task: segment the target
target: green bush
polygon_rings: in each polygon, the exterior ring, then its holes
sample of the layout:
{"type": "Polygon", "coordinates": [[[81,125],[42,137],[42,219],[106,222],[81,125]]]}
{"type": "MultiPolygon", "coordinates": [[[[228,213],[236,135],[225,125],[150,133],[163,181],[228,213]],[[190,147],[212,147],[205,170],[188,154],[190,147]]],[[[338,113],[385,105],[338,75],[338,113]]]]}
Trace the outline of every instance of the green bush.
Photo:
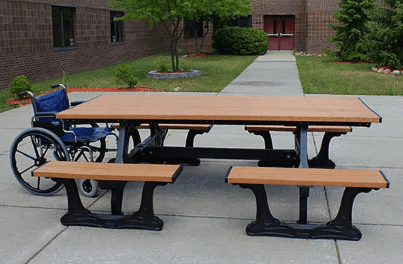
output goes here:
{"type": "Polygon", "coordinates": [[[224,27],[226,28],[219,29],[213,37],[213,48],[217,51],[221,53],[227,54],[242,55],[259,55],[264,54],[267,50],[268,41],[266,33],[263,31],[258,29],[246,27],[224,27]]]}
{"type": "Polygon", "coordinates": [[[160,62],[157,66],[157,71],[160,72],[168,72],[169,70],[169,68],[162,62],[160,62]]]}
{"type": "Polygon", "coordinates": [[[19,93],[26,91],[30,91],[35,93],[38,94],[39,92],[39,90],[33,87],[32,86],[29,82],[28,78],[26,76],[22,75],[15,77],[11,83],[9,85],[9,89],[10,93],[16,96],[19,96],[19,93]]]}
{"type": "Polygon", "coordinates": [[[116,73],[116,77],[118,78],[118,83],[122,81],[128,85],[129,87],[133,87],[137,84],[138,80],[138,79],[134,77],[134,76],[131,72],[130,67],[127,65],[123,65],[119,66],[116,73]]]}

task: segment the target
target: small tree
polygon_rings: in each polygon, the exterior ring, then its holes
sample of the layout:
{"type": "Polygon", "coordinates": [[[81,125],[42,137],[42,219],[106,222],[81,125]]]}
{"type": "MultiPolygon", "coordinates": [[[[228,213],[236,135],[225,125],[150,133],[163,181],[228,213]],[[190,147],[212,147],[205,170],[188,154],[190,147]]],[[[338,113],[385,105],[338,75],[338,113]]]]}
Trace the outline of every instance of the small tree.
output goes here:
{"type": "Polygon", "coordinates": [[[129,86],[129,87],[133,87],[137,84],[138,80],[139,79],[135,78],[131,71],[130,67],[127,65],[120,65],[117,70],[116,75],[118,82],[123,82],[129,86]]]}
{"type": "Polygon", "coordinates": [[[253,12],[251,1],[239,0],[199,0],[195,2],[195,7],[197,11],[195,19],[197,21],[202,21],[202,23],[194,23],[195,27],[194,29],[196,33],[201,29],[203,33],[199,43],[199,39],[197,35],[195,37],[195,43],[196,53],[200,53],[204,45],[205,38],[208,34],[210,30],[209,24],[214,23],[218,23],[219,20],[221,24],[227,22],[232,18],[248,16],[249,13],[253,12]]]}
{"type": "Polygon", "coordinates": [[[368,59],[380,65],[389,65],[398,68],[403,68],[403,2],[398,0],[382,0],[382,6],[377,6],[376,12],[373,13],[372,17],[372,21],[370,25],[370,31],[367,37],[369,45],[368,59]]]}
{"type": "Polygon", "coordinates": [[[374,0],[342,0],[337,4],[341,9],[333,14],[339,23],[340,24],[335,24],[329,23],[329,26],[335,30],[335,35],[327,42],[335,42],[337,50],[334,52],[327,50],[326,51],[331,53],[341,60],[346,61],[358,61],[362,59],[367,50],[366,43],[362,40],[367,31],[368,13],[374,8],[374,0]]]}
{"type": "Polygon", "coordinates": [[[180,27],[183,20],[192,20],[197,17],[197,10],[194,8],[196,0],[174,0],[176,1],[168,0],[108,0],[111,8],[119,10],[125,11],[124,16],[114,19],[119,20],[124,20],[147,21],[151,29],[154,24],[163,24],[169,36],[172,67],[173,72],[179,70],[178,42],[183,33],[184,29],[180,27]]]}
{"type": "MultiPolygon", "coordinates": [[[[161,0],[108,0],[111,8],[119,10],[125,11],[125,15],[119,18],[114,18],[117,20],[124,20],[147,21],[152,29],[154,23],[163,24],[169,36],[172,67],[173,72],[179,70],[178,42],[184,32],[184,27],[180,27],[184,21],[188,21],[205,19],[205,24],[212,20],[212,17],[234,17],[247,14],[251,9],[251,4],[249,0],[161,0]]],[[[205,42],[203,37],[202,43],[205,42]]]]}

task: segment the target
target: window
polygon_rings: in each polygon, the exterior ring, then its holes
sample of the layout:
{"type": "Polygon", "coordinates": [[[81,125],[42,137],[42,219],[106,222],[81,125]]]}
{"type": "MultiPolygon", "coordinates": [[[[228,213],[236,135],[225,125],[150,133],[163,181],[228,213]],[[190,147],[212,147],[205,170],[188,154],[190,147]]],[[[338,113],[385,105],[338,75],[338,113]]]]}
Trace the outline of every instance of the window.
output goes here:
{"type": "Polygon", "coordinates": [[[247,27],[252,27],[252,23],[251,16],[247,16],[249,17],[239,17],[235,19],[231,19],[229,23],[228,22],[228,26],[232,26],[247,27]]]}
{"type": "Polygon", "coordinates": [[[53,35],[53,44],[55,48],[65,48],[74,47],[75,43],[74,36],[74,20],[75,8],[73,7],[56,6],[52,6],[52,13],[53,35]]]}
{"type": "Polygon", "coordinates": [[[185,28],[185,37],[190,38],[203,37],[204,32],[203,31],[204,29],[203,20],[200,20],[197,22],[193,20],[194,21],[187,22],[185,28]]]}
{"type": "Polygon", "coordinates": [[[110,11],[110,15],[111,33],[111,43],[123,43],[123,21],[114,21],[114,18],[121,17],[125,14],[122,12],[114,11],[110,11]]]}

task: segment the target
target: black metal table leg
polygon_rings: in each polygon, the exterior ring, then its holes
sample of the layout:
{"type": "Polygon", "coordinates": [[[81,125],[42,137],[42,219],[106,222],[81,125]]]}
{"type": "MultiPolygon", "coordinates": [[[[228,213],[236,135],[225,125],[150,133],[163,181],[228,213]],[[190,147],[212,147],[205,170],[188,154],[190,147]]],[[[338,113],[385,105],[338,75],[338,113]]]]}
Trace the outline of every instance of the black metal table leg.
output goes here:
{"type": "Polygon", "coordinates": [[[308,208],[308,204],[309,190],[310,192],[309,187],[299,187],[299,197],[300,201],[299,216],[299,220],[296,222],[299,224],[308,224],[307,216],[308,208]]]}
{"type": "MultiPolygon", "coordinates": [[[[297,130],[295,136],[296,150],[299,155],[300,164],[299,162],[299,168],[308,168],[308,142],[307,133],[308,125],[305,124],[297,126],[297,130]]],[[[308,203],[309,191],[309,187],[300,187],[300,208],[299,220],[296,222],[299,224],[308,224],[307,217],[308,203]]]]}

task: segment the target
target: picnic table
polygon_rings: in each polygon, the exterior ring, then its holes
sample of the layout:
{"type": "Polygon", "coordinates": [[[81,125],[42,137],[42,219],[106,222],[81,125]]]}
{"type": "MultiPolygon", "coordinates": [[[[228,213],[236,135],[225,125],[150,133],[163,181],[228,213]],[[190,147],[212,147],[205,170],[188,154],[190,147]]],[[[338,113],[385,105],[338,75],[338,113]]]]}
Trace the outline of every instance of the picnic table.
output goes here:
{"type": "Polygon", "coordinates": [[[336,97],[291,97],[269,96],[227,96],[205,95],[142,95],[103,95],[76,107],[57,114],[57,118],[71,122],[78,122],[84,120],[91,120],[99,122],[116,122],[120,123],[119,139],[116,162],[130,161],[140,154],[149,155],[155,158],[169,157],[174,158],[227,158],[256,160],[264,157],[278,160],[280,166],[285,160],[294,159],[297,153],[301,167],[308,167],[307,160],[307,130],[309,125],[329,125],[364,126],[368,127],[373,123],[380,123],[382,119],[364,103],[361,99],[353,97],[344,98],[336,97]],[[164,137],[164,131],[159,129],[159,125],[164,123],[187,124],[242,125],[288,125],[297,127],[296,137],[299,144],[295,150],[271,150],[235,149],[205,148],[164,147],[158,144],[164,137]],[[127,149],[129,138],[128,134],[132,134],[136,126],[145,123],[150,123],[151,136],[129,153],[127,149]]]}
{"type": "MultiPolygon", "coordinates": [[[[136,95],[102,95],[80,105],[57,114],[56,118],[73,123],[88,120],[99,122],[119,123],[120,128],[115,163],[137,163],[145,160],[150,161],[179,160],[185,158],[242,159],[259,160],[274,160],[280,168],[285,164],[295,163],[298,168],[308,168],[308,128],[313,125],[330,126],[356,126],[369,127],[373,123],[381,123],[383,119],[359,98],[353,97],[327,97],[263,96],[229,96],[203,95],[140,94],[136,95]],[[201,124],[224,125],[283,125],[296,127],[295,139],[296,139],[295,149],[249,149],[198,147],[180,147],[166,146],[162,144],[166,134],[166,130],[160,128],[160,124],[201,124]],[[142,124],[149,124],[150,136],[129,150],[131,137],[138,137],[137,127],[142,124]]],[[[300,186],[300,215],[299,224],[307,224],[307,198],[310,194],[308,186],[300,186]]],[[[356,194],[346,194],[355,197],[356,194]]],[[[310,186],[316,185],[310,182],[310,186]]],[[[355,235],[353,240],[357,240],[355,235]]]]}

